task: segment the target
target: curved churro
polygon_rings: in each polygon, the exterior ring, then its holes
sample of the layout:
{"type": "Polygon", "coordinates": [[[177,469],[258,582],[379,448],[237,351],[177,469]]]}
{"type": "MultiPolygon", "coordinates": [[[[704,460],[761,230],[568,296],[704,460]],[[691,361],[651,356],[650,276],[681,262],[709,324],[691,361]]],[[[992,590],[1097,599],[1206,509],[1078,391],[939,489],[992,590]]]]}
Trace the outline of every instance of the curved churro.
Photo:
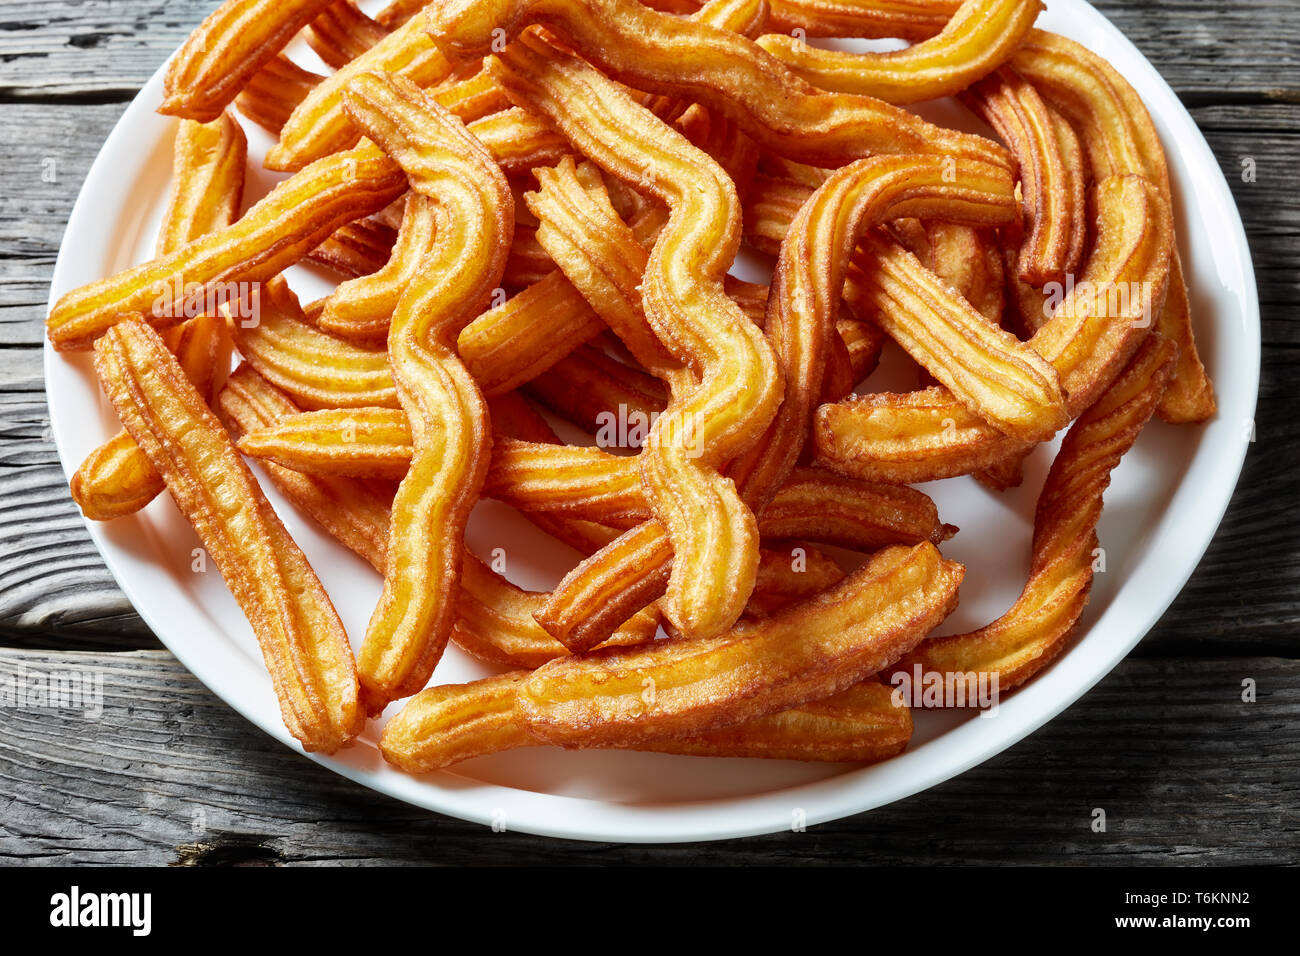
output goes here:
{"type": "MultiPolygon", "coordinates": [[[[889,224],[895,240],[914,254],[921,264],[943,283],[946,310],[962,310],[957,298],[964,298],[988,319],[996,321],[1002,306],[1002,274],[1000,265],[990,261],[990,257],[1000,256],[979,229],[961,224],[936,220],[924,225],[914,219],[901,219],[889,224]]],[[[777,255],[781,244],[801,207],[826,178],[818,175],[815,185],[760,175],[755,181],[746,205],[744,225],[746,242],[766,254],[777,255]]],[[[861,267],[850,265],[845,284],[844,300],[851,310],[867,308],[861,267]]],[[[897,269],[915,269],[911,263],[895,251],[887,259],[897,269]]]]}
{"type": "Polygon", "coordinates": [[[935,275],[950,285],[982,315],[995,325],[1001,325],[1005,298],[1005,270],[996,230],[976,228],[960,224],[935,220],[926,224],[924,230],[928,240],[928,259],[921,260],[935,275]]]}
{"type": "MultiPolygon", "coordinates": [[[[456,599],[456,619],[450,639],[473,656],[497,665],[532,668],[569,652],[541,629],[532,616],[543,596],[518,589],[466,551],[456,599]]],[[[285,496],[335,538],[383,574],[387,566],[390,511],[394,487],[345,477],[308,475],[269,461],[262,463],[273,483],[285,496]]],[[[299,412],[291,400],[246,365],[233,372],[218,398],[218,414],[236,439],[254,430],[269,428],[299,412]]],[[[654,637],[658,619],[655,611],[648,609],[636,615],[611,635],[610,644],[640,644],[654,637]]]]}
{"type": "MultiPolygon", "coordinates": [[[[912,733],[912,718],[907,708],[893,706],[891,689],[876,681],[865,681],[831,697],[730,726],[687,736],[676,736],[637,741],[627,745],[632,749],[701,756],[868,762],[879,761],[903,751],[912,733]]],[[[386,726],[380,744],[385,760],[410,773],[428,773],[470,758],[541,743],[530,735],[516,713],[517,693],[528,677],[527,671],[517,671],[465,684],[431,687],[412,700],[386,726]]]]}
{"type": "Polygon", "coordinates": [[[115,324],[95,345],[95,365],[104,389],[126,427],[160,475],[252,625],[277,694],[285,724],[306,750],[336,751],[358,733],[364,721],[352,651],[342,625],[313,570],[278,518],[226,433],[155,332],[137,318],[115,324]]]}
{"type": "Polygon", "coordinates": [[[745,37],[697,20],[659,13],[631,0],[446,0],[427,8],[428,29],[439,44],[461,56],[492,53],[493,38],[515,37],[531,23],[540,23],[612,76],[634,87],[696,101],[730,120],[765,148],[800,161],[832,166],[871,154],[922,153],[976,159],[1010,167],[1012,162],[1001,147],[979,137],[939,128],[908,112],[869,97],[824,92],[791,75],[780,61],[745,37]]]}
{"type": "MultiPolygon", "coordinates": [[[[229,225],[237,215],[243,191],[247,142],[240,126],[225,112],[218,120],[205,124],[182,119],[173,144],[173,185],[156,245],[159,255],[170,252],[199,237],[229,225]]],[[[123,431],[91,452],[70,480],[71,495],[88,519],[104,521],[136,512],[163,490],[164,482],[128,433],[123,431]]],[[[215,383],[228,368],[229,346],[222,323],[216,315],[201,315],[165,332],[164,341],[205,400],[212,400],[215,383]]]]}
{"type": "Polygon", "coordinates": [[[423,94],[413,83],[399,76],[363,73],[350,82],[345,95],[347,112],[405,171],[413,189],[435,201],[434,245],[395,308],[388,338],[388,357],[399,398],[411,426],[414,452],[410,468],[394,499],[389,545],[390,562],[378,607],[373,614],[357,661],[367,712],[378,713],[391,700],[414,693],[426,684],[449,636],[454,620],[453,588],[459,577],[464,527],[481,486],[490,447],[487,407],[477,385],[455,352],[455,337],[489,300],[503,270],[514,219],[512,198],[507,181],[488,152],[458,119],[423,94]]]}
{"type": "Polygon", "coordinates": [[[915,41],[934,36],[943,30],[960,5],[961,0],[772,0],[768,26],[772,32],[792,33],[797,29],[812,37],[847,37],[880,38],[896,37],[915,41]]]}
{"type": "MultiPolygon", "coordinates": [[[[1133,87],[1105,60],[1070,39],[1034,29],[1015,56],[1011,64],[1080,130],[1081,142],[1096,179],[1125,174],[1140,174],[1155,184],[1166,204],[1172,204],[1166,161],[1161,143],[1144,105],[1133,87]]],[[[1156,329],[1179,345],[1179,365],[1158,411],[1162,418],[1172,422],[1199,422],[1213,416],[1216,406],[1212,387],[1196,349],[1190,322],[1190,308],[1177,246],[1171,232],[1170,241],[1172,259],[1168,298],[1156,318],[1156,329]]]]}
{"type": "MultiPolygon", "coordinates": [[[[801,453],[822,391],[828,344],[834,332],[833,302],[844,282],[850,255],[868,228],[891,217],[936,215],[988,225],[1007,220],[1015,209],[1014,184],[1004,170],[984,164],[924,157],[877,157],[857,161],[838,170],[802,206],[783,241],[769,296],[765,330],[785,370],[786,386],[782,406],[763,440],[730,467],[744,496],[758,514],[789,473],[801,453]]],[[[1018,367],[1007,361],[1000,368],[1001,398],[1009,393],[1014,371],[1038,372],[1037,377],[1020,376],[1040,386],[1036,392],[1025,389],[1024,412],[1000,415],[1000,424],[1034,422],[1040,429],[1064,424],[1064,403],[1051,368],[1041,372],[1023,361],[1018,367]],[[1056,413],[1046,424],[1039,424],[1046,408],[1056,413]]],[[[910,326],[883,324],[885,330],[906,345],[922,335],[909,336],[910,326]]],[[[995,330],[980,318],[963,329],[968,339],[976,337],[972,325],[987,325],[991,336],[995,330]]],[[[995,403],[986,399],[980,410],[995,403]]]]}
{"type": "Polygon", "coordinates": [[[787,65],[793,73],[822,89],[873,97],[895,104],[908,104],[955,94],[994,70],[1007,61],[1030,30],[1043,5],[1040,0],[965,0],[939,34],[898,51],[882,53],[855,53],[811,47],[800,38],[773,33],[759,38],[759,45],[787,65]]]}
{"type": "MultiPolygon", "coordinates": [[[[1095,401],[1150,330],[1150,318],[1162,302],[1169,272],[1170,211],[1155,186],[1137,175],[1107,178],[1092,189],[1097,215],[1097,238],[1082,277],[1028,344],[1057,370],[1066,393],[1068,415],[1075,418],[1095,401]]],[[[819,408],[814,439],[818,464],[842,473],[875,480],[915,482],[962,474],[991,467],[1024,451],[1024,443],[1006,435],[969,412],[946,388],[935,387],[908,395],[886,394],[864,396],[819,408]]]]}
{"type": "Polygon", "coordinates": [[[351,0],[334,0],[328,7],[312,20],[303,32],[304,39],[314,52],[331,68],[339,70],[380,42],[390,32],[359,9],[351,0]]]}
{"type": "Polygon", "coordinates": [[[1087,602],[1097,553],[1096,527],[1111,472],[1134,442],[1155,409],[1176,362],[1176,347],[1160,334],[1150,336],[1105,394],[1075,422],[1065,437],[1037,502],[1030,577],[1015,605],[997,621],[977,631],[925,641],[896,666],[909,674],[918,664],[922,671],[950,674],[997,673],[1000,693],[1015,688],[1052,661],[1063,649],[1087,602]]]}
{"type": "Polygon", "coordinates": [[[452,66],[424,30],[422,18],[417,17],[390,33],[363,54],[350,61],[313,88],[285,122],[278,141],[266,154],[264,165],[269,169],[283,171],[300,170],[312,162],[356,144],[361,135],[344,110],[344,94],[353,80],[369,72],[393,73],[422,86],[435,83],[449,75],[452,66]]]}
{"type": "Polygon", "coordinates": [[[296,33],[330,4],[332,0],[227,0],[206,18],[189,36],[169,66],[163,82],[163,100],[158,112],[204,122],[216,119],[250,79],[289,42],[296,33]]]}
{"type": "Polygon", "coordinates": [[[1016,155],[1020,167],[1026,231],[1019,249],[1017,275],[1038,289],[1050,281],[1063,282],[1067,273],[1076,269],[1081,252],[1087,213],[1084,202],[1084,174],[1077,165],[1078,145],[1062,141],[1074,136],[1068,125],[1047,106],[1032,85],[1010,67],[1004,67],[963,93],[963,101],[988,122],[1016,155]]]}
{"type": "Polygon", "coordinates": [[[739,208],[733,186],[712,160],[629,98],[618,85],[578,59],[527,33],[512,43],[490,67],[510,95],[546,115],[582,152],[611,174],[642,187],[670,206],[670,218],[652,250],[643,282],[645,316],[672,353],[699,374],[699,386],[674,397],[669,410],[650,431],[642,457],[646,488],[673,544],[674,558],[668,591],[661,606],[665,615],[681,632],[700,635],[720,632],[738,617],[753,581],[757,560],[757,538],[753,516],[716,468],[755,439],[775,412],[781,382],[772,353],[761,333],[724,293],[721,278],[734,257],[739,241],[739,208]]]}
{"type": "Polygon", "coordinates": [[[386,263],[372,273],[340,283],[326,298],[316,324],[326,331],[351,339],[362,341],[381,340],[386,337],[389,321],[401,292],[412,280],[434,239],[434,215],[430,199],[413,192],[407,198],[401,226],[386,263]]]}
{"type": "Polygon", "coordinates": [[[945,617],[955,605],[963,568],[942,558],[928,542],[911,548],[886,548],[834,588],[771,617],[738,625],[729,633],[715,638],[663,641],[642,647],[599,651],[554,661],[533,672],[519,688],[518,712],[532,735],[551,743],[582,746],[625,745],[657,737],[697,733],[786,709],[842,691],[900,658],[945,617]]]}
{"type": "MultiPolygon", "coordinates": [[[[958,163],[960,188],[949,182],[949,163],[931,157],[881,157],[859,161],[839,171],[802,207],[781,249],[773,294],[769,295],[765,330],[778,352],[787,377],[784,401],[775,421],[753,451],[744,454],[730,469],[746,502],[759,516],[798,458],[817,402],[822,396],[829,343],[834,331],[831,311],[836,289],[843,285],[844,263],[865,226],[893,215],[940,213],[976,222],[995,223],[1007,219],[1014,209],[1013,183],[1002,169],[976,163],[958,163]]],[[[622,578],[630,592],[644,593],[645,582],[655,579],[647,560],[648,530],[621,542],[603,550],[569,574],[553,593],[541,621],[569,647],[580,647],[568,609],[577,606],[572,598],[600,580],[603,599],[624,608],[624,599],[611,596],[610,582],[622,578]]],[[[959,344],[986,328],[985,337],[999,336],[1004,354],[1022,352],[1033,360],[1015,366],[1006,360],[998,368],[999,397],[1008,393],[1009,370],[1020,368],[1037,373],[1037,379],[1024,375],[1031,385],[1040,383],[1046,425],[1035,423],[1040,430],[1054,430],[1065,423],[1064,403],[1052,369],[1019,343],[978,317],[960,328],[959,344]]],[[[580,626],[582,641],[595,641],[602,633],[589,621],[580,626]]],[[[663,549],[653,552],[664,561],[663,549]]]]}
{"type": "Polygon", "coordinates": [[[137,311],[158,327],[175,323],[188,302],[209,300],[235,283],[254,284],[274,276],[309,252],[341,225],[380,210],[407,187],[403,172],[370,143],[323,159],[282,182],[229,227],[201,237],[165,255],[67,293],[56,302],[47,320],[47,333],[56,350],[85,349],[124,313],[137,311]],[[182,296],[169,295],[178,286],[184,291],[182,296]],[[168,308],[155,307],[166,299],[168,308]]]}

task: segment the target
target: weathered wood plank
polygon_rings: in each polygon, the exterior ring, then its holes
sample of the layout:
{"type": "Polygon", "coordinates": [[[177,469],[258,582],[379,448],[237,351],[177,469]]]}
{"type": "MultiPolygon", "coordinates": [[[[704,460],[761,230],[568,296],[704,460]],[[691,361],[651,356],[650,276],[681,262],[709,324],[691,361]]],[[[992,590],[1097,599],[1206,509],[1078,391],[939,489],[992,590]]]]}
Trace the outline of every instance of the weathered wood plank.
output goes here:
{"type": "MultiPolygon", "coordinates": [[[[0,10],[0,100],[17,99],[100,101],[129,98],[216,4],[215,0],[10,0],[0,10]]],[[[1126,0],[1094,0],[1094,4],[1153,61],[1172,86],[1194,103],[1273,99],[1297,100],[1294,77],[1300,69],[1300,7],[1288,0],[1264,0],[1216,5],[1211,9],[1201,0],[1152,0],[1138,5],[1126,0]]]]}
{"type": "Polygon", "coordinates": [[[103,674],[103,713],[94,721],[77,712],[0,710],[0,785],[8,796],[0,823],[0,862],[52,863],[113,862],[154,864],[217,857],[225,862],[510,864],[552,862],[982,863],[1276,863],[1293,862],[1300,845],[1300,751],[1275,745],[1300,730],[1300,663],[1267,658],[1170,662],[1129,660],[1078,703],[1023,743],[953,781],[895,805],[806,831],[704,846],[629,847],[545,840],[451,820],[375,795],[287,750],[245,722],[161,651],[105,655],[0,651],[0,679],[9,674],[77,669],[103,674]],[[1241,702],[1241,681],[1257,681],[1258,702],[1241,702]],[[1106,811],[1106,832],[1091,830],[1095,807],[1106,811]]]}

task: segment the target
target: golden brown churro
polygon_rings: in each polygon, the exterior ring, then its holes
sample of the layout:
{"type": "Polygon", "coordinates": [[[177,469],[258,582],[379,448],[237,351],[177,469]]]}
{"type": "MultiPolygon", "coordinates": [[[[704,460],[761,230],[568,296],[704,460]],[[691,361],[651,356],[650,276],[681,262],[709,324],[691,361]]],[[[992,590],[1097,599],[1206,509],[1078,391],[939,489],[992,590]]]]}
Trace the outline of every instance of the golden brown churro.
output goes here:
{"type": "Polygon", "coordinates": [[[491,53],[494,39],[516,37],[531,23],[541,24],[613,77],[635,87],[698,102],[734,122],[764,148],[803,162],[831,165],[877,153],[915,153],[948,155],[1010,166],[1012,161],[1000,147],[982,138],[939,128],[907,112],[870,97],[821,91],[792,76],[781,62],[745,37],[697,20],[660,13],[631,0],[444,0],[427,9],[428,30],[441,46],[462,56],[491,53]]]}
{"type": "MultiPolygon", "coordinates": [[[[627,744],[631,749],[703,756],[757,757],[800,760],[874,762],[903,751],[912,733],[911,712],[892,703],[891,690],[877,681],[866,681],[822,701],[816,701],[730,726],[692,735],[657,738],[627,744]]],[[[386,727],[380,745],[386,760],[411,773],[427,773],[473,757],[537,744],[517,715],[517,696],[529,673],[517,671],[466,684],[431,687],[412,700],[386,727]]]]}
{"type": "MultiPolygon", "coordinates": [[[[1108,62],[1072,40],[1034,29],[1013,59],[1012,65],[1080,130],[1082,145],[1097,181],[1113,175],[1138,174],[1153,182],[1167,206],[1172,203],[1166,162],[1162,146],[1146,109],[1136,91],[1108,62]]],[[[1179,346],[1178,367],[1158,411],[1163,419],[1176,423],[1204,421],[1213,415],[1216,407],[1212,387],[1196,349],[1190,322],[1190,308],[1179,254],[1171,228],[1169,238],[1171,258],[1168,298],[1157,314],[1155,328],[1179,346]]]]}
{"type": "Polygon", "coordinates": [[[622,89],[588,65],[530,34],[519,38],[490,66],[508,92],[548,117],[581,151],[612,175],[640,184],[671,208],[670,219],[653,248],[642,285],[646,317],[676,357],[697,372],[700,384],[675,398],[650,431],[642,458],[647,489],[674,547],[673,568],[662,608],[666,617],[685,634],[705,635],[721,631],[738,617],[752,585],[757,564],[757,537],[754,518],[716,467],[756,438],[775,412],[781,381],[770,349],[760,333],[723,291],[721,280],[739,242],[739,208],[733,185],[713,161],[630,99],[622,89]]]}
{"type": "Polygon", "coordinates": [[[884,53],[852,53],[815,47],[794,36],[772,34],[759,38],[759,45],[785,63],[794,74],[822,89],[873,97],[900,105],[946,96],[961,91],[1007,61],[1030,30],[1042,6],[1041,0],[965,0],[939,34],[899,51],[884,53]]]}
{"type": "Polygon", "coordinates": [[[225,0],[190,36],[172,61],[164,78],[164,100],[158,111],[202,122],[216,119],[250,79],[287,44],[294,35],[330,4],[331,0],[225,0]]]}
{"type": "MultiPolygon", "coordinates": [[[[246,141],[240,126],[226,113],[207,125],[182,119],[173,146],[173,188],[157,241],[158,254],[165,254],[203,235],[229,225],[236,217],[243,193],[246,141]]],[[[125,430],[91,452],[70,480],[71,495],[88,518],[103,521],[133,513],[146,505],[164,489],[163,480],[125,430]]],[[[167,331],[163,341],[177,357],[185,374],[207,401],[212,398],[215,384],[229,366],[229,345],[222,322],[214,315],[201,315],[167,331]]]]}
{"type": "Polygon", "coordinates": [[[1036,512],[1030,578],[1015,605],[997,621],[974,632],[925,641],[897,665],[901,672],[911,672],[916,664],[925,672],[960,674],[971,672],[997,673],[1000,693],[1016,687],[1043,668],[1062,651],[1087,602],[1097,555],[1096,527],[1111,472],[1151,416],[1171,374],[1178,350],[1171,342],[1158,334],[1150,336],[1109,390],[1074,423],[1063,442],[1039,498],[1036,512]]]}
{"type": "Polygon", "coordinates": [[[192,526],[252,625],[274,684],[285,724],[306,749],[332,753],[349,742],[365,721],[358,703],[358,682],[351,648],[340,620],[310,565],[284,528],[228,436],[153,329],[137,318],[115,324],[95,345],[95,364],[101,383],[127,429],[164,480],[174,500],[192,526]]]}
{"type": "Polygon", "coordinates": [[[229,227],[210,233],[155,259],[67,293],[58,300],[47,319],[47,333],[56,350],[85,349],[124,313],[139,312],[159,328],[175,323],[183,315],[186,303],[209,300],[234,282],[253,284],[271,278],[315,247],[341,225],[381,209],[407,187],[404,173],[373,146],[366,145],[322,159],[281,183],[229,227]],[[179,285],[183,295],[167,295],[179,285]],[[166,309],[154,304],[166,300],[166,309]]]}
{"type": "Polygon", "coordinates": [[[444,78],[451,72],[451,65],[424,31],[422,19],[417,17],[391,33],[313,88],[285,122],[278,142],[266,155],[264,165],[269,169],[288,171],[299,170],[328,155],[355,145],[361,135],[344,110],[344,93],[354,79],[368,72],[389,73],[402,76],[419,85],[428,85],[444,78]]]}
{"type": "Polygon", "coordinates": [[[355,121],[405,170],[413,189],[435,202],[434,242],[422,266],[397,303],[387,339],[394,383],[411,427],[414,452],[410,469],[395,495],[384,589],[370,623],[358,660],[366,709],[376,714],[390,701],[416,692],[426,684],[454,625],[454,588],[459,576],[465,523],[481,486],[490,447],[487,406],[478,387],[455,352],[456,335],[489,301],[503,271],[513,223],[513,202],[507,181],[487,151],[457,119],[400,76],[363,73],[347,85],[346,108],[355,121]]]}
{"type": "Polygon", "coordinates": [[[627,745],[657,737],[697,733],[765,715],[838,693],[900,658],[951,611],[964,569],[943,559],[928,542],[911,548],[886,548],[834,588],[768,618],[737,625],[730,633],[715,638],[663,641],[642,647],[612,649],[556,660],[533,672],[521,685],[517,705],[530,734],[551,743],[580,746],[627,745]]]}

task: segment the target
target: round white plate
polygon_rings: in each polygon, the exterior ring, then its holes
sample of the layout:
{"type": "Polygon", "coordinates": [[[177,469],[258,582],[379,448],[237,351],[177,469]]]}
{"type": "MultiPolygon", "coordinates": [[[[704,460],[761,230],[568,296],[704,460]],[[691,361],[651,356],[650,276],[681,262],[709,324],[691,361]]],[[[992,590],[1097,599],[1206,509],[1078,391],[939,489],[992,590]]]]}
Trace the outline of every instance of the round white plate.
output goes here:
{"type": "MultiPolygon", "coordinates": [[[[416,778],[387,767],[376,750],[377,726],[344,754],[310,758],[377,791],[429,809],[504,829],[579,839],[654,842],[714,839],[772,832],[828,821],[889,803],[949,779],[1019,741],[1080,697],[1139,641],[1173,600],[1202,556],[1228,503],[1252,433],[1260,350],[1257,294],[1244,230],[1218,162],[1175,95],[1133,45],[1083,0],[1052,0],[1038,25],[1070,36],[1106,56],[1135,86],[1149,107],[1169,155],[1181,245],[1191,289],[1198,343],[1217,388],[1220,414],[1205,427],[1174,427],[1153,421],[1115,473],[1098,532],[1107,554],[1075,642],[1051,668],[1007,698],[988,720],[957,713],[918,713],[916,736],[905,754],[873,767],[532,748],[468,761],[448,771],[416,778]]],[[[136,516],[106,525],[88,522],[91,535],[124,592],[158,637],[199,679],[252,722],[290,747],[299,747],[285,730],[251,630],[215,570],[193,570],[196,537],[165,495],[136,516]]],[[[51,303],[68,290],[149,258],[167,193],[174,120],[159,115],[161,69],[130,105],[93,164],[69,221],[52,282],[51,303]]],[[[960,607],[943,627],[946,633],[978,626],[1002,614],[1018,593],[1026,576],[1033,505],[1055,447],[1041,447],[1030,461],[1022,488],[996,496],[966,478],[927,485],[945,519],[963,529],[943,550],[969,567],[960,607]]],[[[102,399],[86,354],[57,354],[47,347],[45,367],[53,433],[65,470],[71,475],[86,453],[118,429],[111,407],[102,399]]],[[[548,588],[576,557],[505,508],[486,502],[476,510],[468,538],[480,556],[502,548],[509,578],[526,587],[548,588]]],[[[380,586],[368,567],[324,535],[267,488],[281,515],[314,564],[353,636],[362,634],[380,586]]],[[[259,197],[278,177],[259,168],[270,137],[247,123],[250,145],[249,197],[259,197]]],[[[438,667],[435,682],[460,682],[489,671],[452,647],[438,667]]],[[[321,278],[299,269],[290,280],[308,298],[323,291],[321,278]]],[[[301,44],[294,58],[321,69],[301,44]]]]}

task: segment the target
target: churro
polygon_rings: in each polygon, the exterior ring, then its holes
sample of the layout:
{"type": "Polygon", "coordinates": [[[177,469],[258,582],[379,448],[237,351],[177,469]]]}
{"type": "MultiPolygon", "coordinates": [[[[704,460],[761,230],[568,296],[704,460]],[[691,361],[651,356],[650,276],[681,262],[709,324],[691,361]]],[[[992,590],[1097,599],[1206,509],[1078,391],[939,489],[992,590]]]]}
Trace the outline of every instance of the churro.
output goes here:
{"type": "Polygon", "coordinates": [[[341,622],[312,568],[283,526],[227,434],[153,329],[137,318],[116,323],[95,345],[95,366],[102,385],[127,429],[162,477],[175,502],[194,529],[253,628],[277,694],[284,723],[306,749],[333,753],[360,732],[365,716],[358,704],[358,682],[351,648],[341,622]]]}
{"type": "Polygon", "coordinates": [[[388,357],[398,395],[411,427],[414,452],[411,465],[395,496],[385,585],[357,660],[367,712],[378,713],[388,702],[424,688],[454,625],[454,587],[459,577],[464,527],[483,481],[490,445],[487,406],[477,385],[455,352],[456,336],[486,306],[503,271],[513,223],[513,202],[507,181],[484,146],[453,116],[401,76],[361,73],[347,85],[345,105],[350,116],[403,168],[414,190],[435,202],[434,244],[397,304],[388,335],[388,357]]]}
{"type": "Polygon", "coordinates": [[[785,63],[791,71],[821,89],[873,97],[895,104],[908,104],[958,93],[1007,61],[1030,30],[1043,5],[1040,0],[965,0],[938,34],[899,51],[883,53],[855,53],[814,47],[795,36],[772,34],[759,38],[759,45],[785,63]]]}

